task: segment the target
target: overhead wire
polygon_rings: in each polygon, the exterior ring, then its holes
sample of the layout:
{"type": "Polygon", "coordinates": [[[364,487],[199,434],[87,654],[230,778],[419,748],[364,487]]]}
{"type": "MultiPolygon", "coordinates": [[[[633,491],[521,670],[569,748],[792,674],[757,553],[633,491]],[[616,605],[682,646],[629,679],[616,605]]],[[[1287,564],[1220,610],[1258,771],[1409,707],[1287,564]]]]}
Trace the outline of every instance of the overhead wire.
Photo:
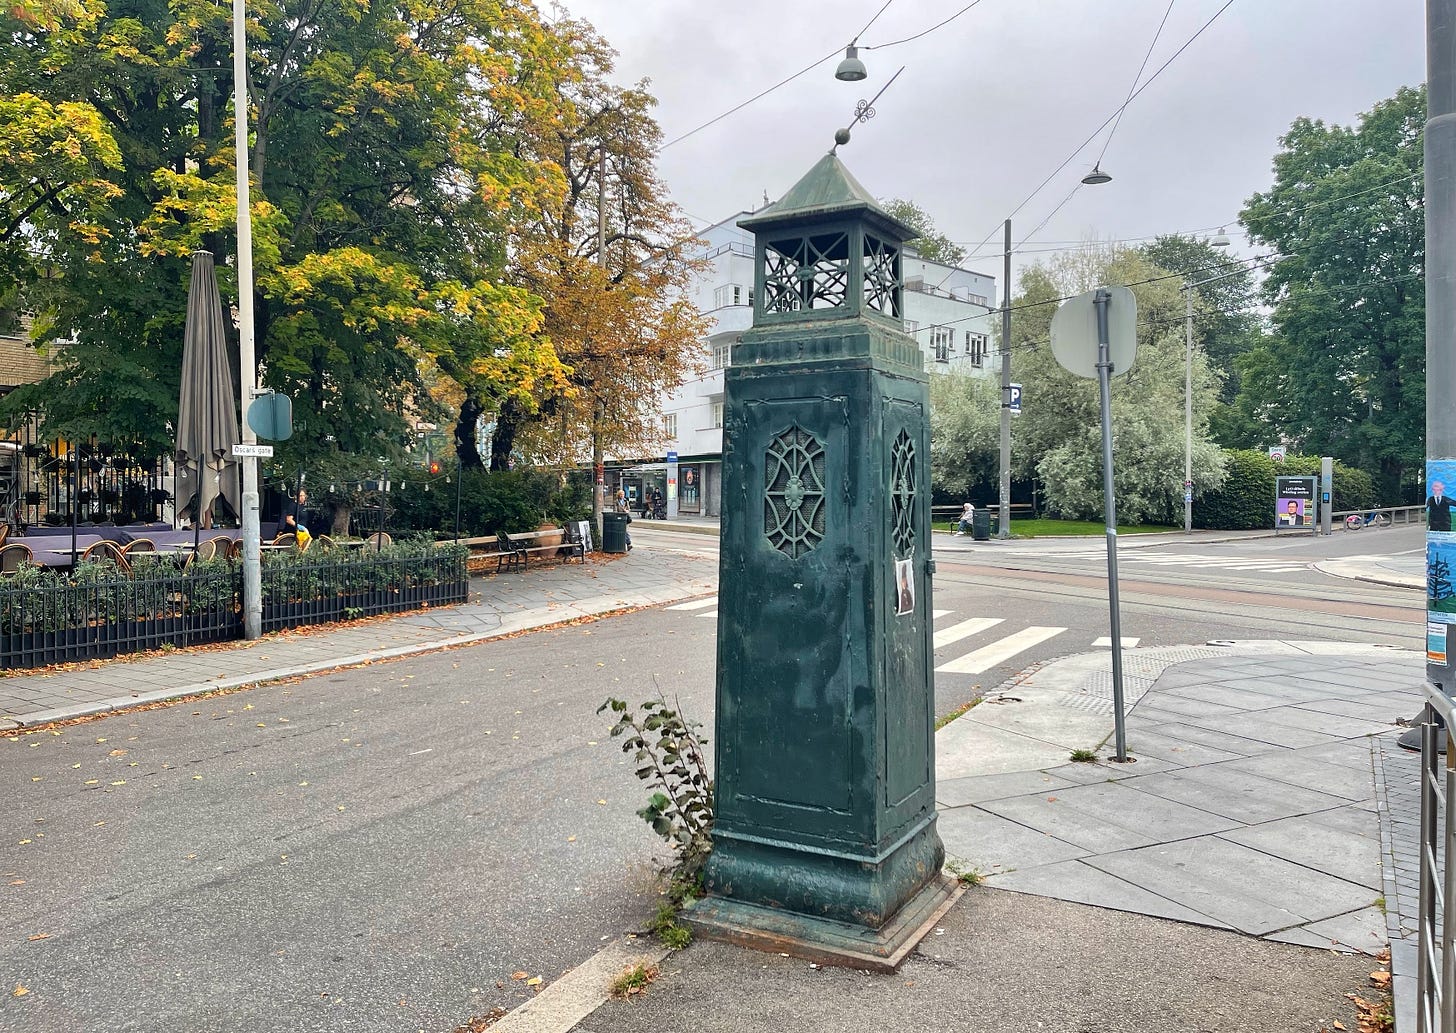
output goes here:
{"type": "Polygon", "coordinates": [[[860,49],[868,50],[887,49],[917,40],[941,28],[957,19],[979,4],[983,0],[972,0],[972,2],[966,5],[950,16],[924,30],[906,38],[885,43],[865,46],[860,49]]]}
{"type": "Polygon", "coordinates": [[[875,22],[893,2],[893,0],[885,0],[885,2],[865,26],[855,35],[854,39],[850,42],[849,46],[856,46],[860,37],[872,27],[875,22]]]}
{"type": "MultiPolygon", "coordinates": [[[[1002,223],[1014,217],[1024,208],[1094,140],[1109,125],[1177,59],[1200,36],[1236,1],[1227,0],[1224,4],[1206,21],[1140,86],[1135,89],[1123,103],[1080,144],[1015,208],[1003,219],[1002,223]]],[[[978,252],[999,232],[999,226],[978,243],[974,250],[978,252]]],[[[1021,244],[1025,243],[1027,238],[1023,238],[1021,244]]]]}
{"type": "MultiPolygon", "coordinates": [[[[657,150],[664,150],[695,135],[799,78],[838,55],[845,48],[837,47],[827,54],[755,95],[690,130],[663,143],[657,150]]],[[[935,31],[958,18],[979,4],[982,0],[973,1],[947,18],[914,35],[887,43],[861,47],[861,49],[885,49],[913,41],[935,31]]],[[[860,32],[866,31],[894,0],[888,0],[860,32]]]]}
{"type": "Polygon", "coordinates": [[[1095,166],[1100,168],[1100,162],[1105,155],[1125,113],[1133,92],[1137,87],[1144,71],[1164,28],[1176,0],[1169,0],[1162,18],[1129,89],[1129,95],[1119,110],[1117,116],[1098,156],[1095,166]]]}
{"type": "MultiPolygon", "coordinates": [[[[1166,231],[1162,233],[1104,240],[1080,241],[1047,241],[1041,242],[1050,245],[1061,243],[1082,246],[1064,248],[1052,247],[1028,249],[1024,248],[1012,250],[1016,254],[1027,254],[1082,250],[1086,248],[1123,243],[1133,243],[1154,240],[1170,236],[1186,236],[1204,233],[1238,224],[1236,218],[1218,224],[1192,229],[1166,231]]],[[[1416,172],[1368,188],[1278,212],[1280,216],[1287,217],[1375,192],[1422,177],[1424,172],[1416,172]]],[[[984,256],[981,254],[969,254],[966,261],[984,256]]],[[[983,255],[1000,255],[1002,251],[986,251],[983,255]]],[[[959,246],[969,242],[953,241],[959,246]]]]}

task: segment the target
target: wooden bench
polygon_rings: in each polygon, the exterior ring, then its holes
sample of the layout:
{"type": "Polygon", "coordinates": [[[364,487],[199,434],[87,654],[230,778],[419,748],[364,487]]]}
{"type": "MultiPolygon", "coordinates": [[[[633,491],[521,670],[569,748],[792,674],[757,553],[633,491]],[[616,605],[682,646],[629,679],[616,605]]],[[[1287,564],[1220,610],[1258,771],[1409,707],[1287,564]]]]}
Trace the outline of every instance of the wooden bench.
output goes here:
{"type": "Polygon", "coordinates": [[[554,555],[563,547],[559,544],[541,545],[528,544],[546,534],[559,535],[561,531],[558,529],[547,532],[534,532],[509,535],[503,532],[498,535],[497,572],[515,565],[528,569],[530,555],[547,554],[554,555]]]}

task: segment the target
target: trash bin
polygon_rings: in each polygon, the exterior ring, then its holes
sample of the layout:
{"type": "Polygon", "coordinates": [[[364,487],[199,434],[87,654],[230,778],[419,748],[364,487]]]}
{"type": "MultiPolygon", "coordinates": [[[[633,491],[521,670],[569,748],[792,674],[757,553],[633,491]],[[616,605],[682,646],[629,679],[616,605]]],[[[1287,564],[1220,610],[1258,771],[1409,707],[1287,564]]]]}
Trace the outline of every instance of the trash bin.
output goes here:
{"type": "Polygon", "coordinates": [[[985,541],[989,539],[991,532],[991,515],[985,508],[974,511],[972,518],[972,535],[974,541],[985,541]]]}
{"type": "Polygon", "coordinates": [[[604,553],[627,553],[627,526],[630,520],[629,514],[623,513],[608,512],[602,514],[603,523],[602,546],[604,553]]]}

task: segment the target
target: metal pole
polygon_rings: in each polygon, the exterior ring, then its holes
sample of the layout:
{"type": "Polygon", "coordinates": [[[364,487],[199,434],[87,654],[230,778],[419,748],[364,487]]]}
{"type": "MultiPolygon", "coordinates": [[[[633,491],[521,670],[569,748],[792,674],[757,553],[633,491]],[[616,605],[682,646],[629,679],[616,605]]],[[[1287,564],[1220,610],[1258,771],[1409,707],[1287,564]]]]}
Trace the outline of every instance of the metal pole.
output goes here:
{"type": "MultiPolygon", "coordinates": [[[[254,300],[249,183],[247,50],[246,37],[246,0],[233,0],[232,10],[237,212],[237,243],[241,428],[242,444],[255,444],[257,439],[247,420],[247,410],[253,399],[256,382],[254,300]]],[[[242,457],[241,537],[242,541],[242,618],[244,637],[250,640],[261,637],[261,555],[257,458],[242,457]]]]}
{"type": "Polygon", "coordinates": [[[1001,391],[999,461],[999,539],[1010,538],[1011,446],[1011,421],[1010,406],[1011,382],[1011,273],[1012,237],[1011,220],[1007,219],[1004,226],[1003,301],[1001,324],[1001,391]]]}
{"type": "Polygon", "coordinates": [[[456,481],[455,516],[455,540],[458,545],[460,534],[461,497],[464,465],[460,463],[457,468],[456,481]]]}
{"type": "Polygon", "coordinates": [[[1094,301],[1097,316],[1098,358],[1097,362],[1102,428],[1102,447],[1109,596],[1116,760],[1126,762],[1126,742],[1116,543],[1117,539],[1110,398],[1110,377],[1113,371],[1110,356],[1108,312],[1112,292],[1099,289],[1094,301]]]}
{"type": "Polygon", "coordinates": [[[77,502],[79,471],[79,450],[76,442],[72,440],[70,444],[71,468],[70,509],[71,521],[71,563],[75,566],[77,559],[77,502]]]}
{"type": "Polygon", "coordinates": [[[1193,292],[1191,283],[1185,283],[1186,309],[1185,397],[1185,461],[1184,494],[1184,534],[1191,534],[1192,526],[1192,476],[1191,463],[1193,414],[1192,389],[1193,328],[1193,292]]]}
{"type": "MultiPolygon", "coordinates": [[[[607,263],[606,250],[606,145],[604,139],[600,144],[598,171],[599,183],[597,222],[597,264],[604,269],[607,263]]],[[[593,515],[599,540],[603,534],[603,515],[605,511],[605,486],[601,451],[597,446],[598,439],[594,428],[592,439],[593,515]]],[[[599,411],[594,404],[594,414],[599,411]]]]}
{"type": "MultiPolygon", "coordinates": [[[[1428,462],[1447,461],[1456,456],[1456,408],[1446,403],[1456,389],[1456,349],[1452,339],[1456,332],[1456,0],[1427,0],[1428,115],[1424,137],[1426,372],[1425,397],[1434,403],[1426,405],[1426,454],[1428,462]]],[[[1453,693],[1452,667],[1427,661],[1426,678],[1449,696],[1453,693]]],[[[1446,615],[1430,613],[1428,620],[1446,615]]]]}
{"type": "Polygon", "coordinates": [[[1335,503],[1333,488],[1333,457],[1325,456],[1321,460],[1320,532],[1326,536],[1332,534],[1332,513],[1335,503]]]}

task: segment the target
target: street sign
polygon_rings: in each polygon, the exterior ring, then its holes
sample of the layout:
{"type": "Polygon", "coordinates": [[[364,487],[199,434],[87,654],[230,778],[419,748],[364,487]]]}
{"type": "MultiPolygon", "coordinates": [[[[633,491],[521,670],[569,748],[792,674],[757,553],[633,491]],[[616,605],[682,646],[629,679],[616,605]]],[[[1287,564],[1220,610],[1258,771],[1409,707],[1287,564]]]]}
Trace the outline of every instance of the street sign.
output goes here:
{"type": "Polygon", "coordinates": [[[666,452],[666,463],[676,463],[678,460],[678,454],[676,450],[666,452]]]}
{"type": "Polygon", "coordinates": [[[247,423],[259,437],[275,440],[286,440],[292,436],[292,406],[290,397],[279,393],[271,392],[258,397],[248,406],[247,423]]]}
{"type": "Polygon", "coordinates": [[[1268,455],[1272,462],[1281,463],[1285,460],[1285,452],[1283,446],[1276,446],[1268,448],[1268,455]]]}
{"type": "Polygon", "coordinates": [[[1017,383],[1012,383],[1009,387],[1008,408],[1012,416],[1019,416],[1022,411],[1022,385],[1017,383]]]}
{"type": "Polygon", "coordinates": [[[250,457],[259,458],[271,458],[274,454],[274,449],[272,445],[258,444],[244,444],[240,443],[232,445],[232,455],[236,458],[250,457]]]}
{"type": "Polygon", "coordinates": [[[1114,376],[1126,374],[1132,367],[1136,354],[1136,334],[1137,304],[1134,294],[1126,287],[1109,287],[1087,292],[1061,304],[1053,317],[1051,327],[1051,346],[1053,354],[1059,364],[1076,375],[1093,379],[1097,377],[1098,338],[1095,299],[1100,290],[1107,290],[1112,296],[1107,310],[1109,355],[1114,376]]]}

